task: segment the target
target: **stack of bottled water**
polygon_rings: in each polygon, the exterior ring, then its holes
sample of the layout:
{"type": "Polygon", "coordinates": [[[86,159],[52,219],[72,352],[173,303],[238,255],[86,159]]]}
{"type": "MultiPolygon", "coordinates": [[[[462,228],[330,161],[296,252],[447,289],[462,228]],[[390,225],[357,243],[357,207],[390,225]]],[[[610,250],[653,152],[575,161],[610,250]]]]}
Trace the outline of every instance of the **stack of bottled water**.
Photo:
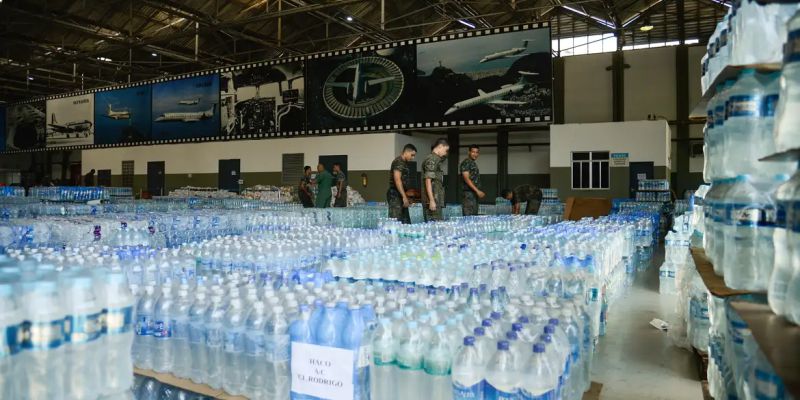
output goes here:
{"type": "Polygon", "coordinates": [[[0,264],[0,309],[3,337],[2,377],[0,381],[0,395],[5,399],[94,399],[104,395],[108,398],[128,398],[133,376],[130,348],[133,338],[134,299],[129,290],[125,275],[121,271],[91,270],[75,266],[58,271],[53,265],[26,261],[16,262],[5,259],[0,264]]]}
{"type": "Polygon", "coordinates": [[[86,202],[93,200],[109,199],[109,194],[106,188],[95,187],[51,186],[46,187],[30,187],[28,196],[50,201],[86,202]]]}
{"type": "Polygon", "coordinates": [[[739,2],[735,2],[725,17],[717,26],[709,41],[707,52],[702,62],[701,86],[704,93],[722,70],[729,65],[746,65],[776,63],[780,63],[783,49],[781,45],[787,36],[787,33],[791,34],[791,26],[787,31],[787,23],[798,8],[796,3],[786,2],[786,4],[772,3],[763,5],[754,0],[745,0],[739,2]]]}
{"type": "Polygon", "coordinates": [[[24,187],[16,186],[2,186],[0,189],[0,197],[25,197],[26,193],[24,187]]]}

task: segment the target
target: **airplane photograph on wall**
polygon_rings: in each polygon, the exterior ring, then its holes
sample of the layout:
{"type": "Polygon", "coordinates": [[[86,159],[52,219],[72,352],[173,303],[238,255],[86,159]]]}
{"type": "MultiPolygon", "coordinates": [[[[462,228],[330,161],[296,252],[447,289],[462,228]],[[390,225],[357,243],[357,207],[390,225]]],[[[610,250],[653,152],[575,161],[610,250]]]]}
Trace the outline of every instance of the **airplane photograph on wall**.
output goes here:
{"type": "Polygon", "coordinates": [[[150,139],[151,125],[151,85],[141,85],[122,89],[102,91],[95,93],[95,144],[133,143],[150,139]]]}
{"type": "Polygon", "coordinates": [[[82,95],[46,100],[46,109],[48,118],[46,128],[46,147],[58,147],[94,144],[94,93],[82,95]]]}
{"type": "Polygon", "coordinates": [[[219,131],[220,122],[219,103],[219,74],[214,73],[206,75],[157,83],[152,85],[152,140],[165,140],[216,136],[219,131]]]}
{"type": "Polygon", "coordinates": [[[420,102],[417,119],[422,122],[449,121],[459,120],[465,122],[528,119],[528,121],[543,120],[551,115],[551,88],[552,84],[551,45],[549,28],[538,28],[427,43],[417,44],[417,96],[420,102]]]}

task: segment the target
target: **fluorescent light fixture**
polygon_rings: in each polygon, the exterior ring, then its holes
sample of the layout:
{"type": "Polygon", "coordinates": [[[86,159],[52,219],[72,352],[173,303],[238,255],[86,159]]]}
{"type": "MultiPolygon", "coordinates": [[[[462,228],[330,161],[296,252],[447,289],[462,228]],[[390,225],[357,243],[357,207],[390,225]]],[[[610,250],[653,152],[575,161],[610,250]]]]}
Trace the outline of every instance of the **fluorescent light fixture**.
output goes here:
{"type": "Polygon", "coordinates": [[[352,22],[353,21],[353,17],[351,16],[347,16],[346,19],[348,22],[352,22]]]}
{"type": "Polygon", "coordinates": [[[563,8],[591,19],[607,27],[612,28],[617,28],[614,24],[608,21],[589,14],[583,11],[566,5],[560,6],[563,8]]]}
{"type": "Polygon", "coordinates": [[[112,59],[105,57],[100,56],[102,57],[97,57],[97,58],[99,61],[110,62],[112,61],[112,59]]]}
{"type": "Polygon", "coordinates": [[[30,76],[29,76],[26,78],[30,81],[33,81],[34,79],[34,77],[30,76]]]}
{"type": "MultiPolygon", "coordinates": [[[[56,47],[58,48],[55,50],[60,51],[62,50],[62,47],[56,47]]],[[[1,1],[3,0],[0,0],[1,1]]]]}
{"type": "Polygon", "coordinates": [[[699,39],[695,39],[697,38],[693,39],[686,39],[684,43],[688,45],[691,44],[697,44],[699,43],[699,39]]]}
{"type": "Polygon", "coordinates": [[[153,57],[157,57],[159,55],[156,53],[151,53],[152,58],[153,57]]]}
{"type": "Polygon", "coordinates": [[[460,19],[458,19],[457,22],[468,27],[472,29],[475,29],[476,27],[477,26],[467,21],[460,19]]]}
{"type": "Polygon", "coordinates": [[[650,24],[647,24],[640,27],[640,30],[646,32],[651,30],[654,29],[654,26],[650,24]]]}

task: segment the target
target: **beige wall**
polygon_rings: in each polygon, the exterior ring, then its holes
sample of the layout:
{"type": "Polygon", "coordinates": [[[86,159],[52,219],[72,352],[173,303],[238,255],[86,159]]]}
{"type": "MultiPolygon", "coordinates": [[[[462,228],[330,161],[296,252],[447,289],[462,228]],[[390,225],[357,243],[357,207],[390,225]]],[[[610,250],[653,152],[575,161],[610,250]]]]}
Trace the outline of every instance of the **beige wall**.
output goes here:
{"type": "Polygon", "coordinates": [[[605,69],[611,65],[612,57],[611,52],[598,54],[564,57],[565,76],[564,113],[565,123],[607,122],[612,120],[612,87],[611,72],[605,69]]]}
{"type": "Polygon", "coordinates": [[[675,47],[665,47],[661,48],[634,50],[625,52],[624,60],[630,67],[625,70],[624,93],[624,116],[626,121],[646,120],[649,114],[660,116],[670,120],[676,119],[676,102],[675,47]]]}

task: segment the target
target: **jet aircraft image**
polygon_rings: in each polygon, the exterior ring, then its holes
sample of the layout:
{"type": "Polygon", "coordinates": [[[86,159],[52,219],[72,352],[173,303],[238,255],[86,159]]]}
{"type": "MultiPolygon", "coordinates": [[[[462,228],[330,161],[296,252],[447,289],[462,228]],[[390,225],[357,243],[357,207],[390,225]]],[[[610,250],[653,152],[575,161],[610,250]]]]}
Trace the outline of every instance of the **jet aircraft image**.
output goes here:
{"type": "Polygon", "coordinates": [[[483,57],[480,61],[480,63],[484,63],[500,59],[520,56],[520,54],[526,51],[530,40],[523,40],[523,46],[502,51],[490,54],[483,57]]]}
{"type": "Polygon", "coordinates": [[[504,85],[499,89],[487,93],[482,90],[478,89],[478,96],[457,102],[446,111],[444,115],[448,115],[460,110],[483,104],[504,105],[522,105],[526,104],[525,102],[504,100],[505,97],[522,92],[529,83],[527,77],[538,75],[538,73],[519,71],[520,78],[516,83],[504,85]]]}
{"type": "Polygon", "coordinates": [[[211,108],[205,111],[191,112],[168,112],[164,113],[154,121],[157,122],[172,122],[176,121],[189,122],[196,122],[204,119],[208,119],[213,117],[216,109],[216,103],[211,108]]]}
{"type": "Polygon", "coordinates": [[[198,98],[194,98],[196,99],[189,99],[179,100],[178,103],[180,105],[196,105],[198,104],[200,99],[198,98]]]}
{"type": "Polygon", "coordinates": [[[131,115],[130,116],[130,111],[126,110],[120,110],[116,111],[111,108],[113,107],[109,104],[108,103],[106,117],[117,120],[124,119],[130,119],[131,115]]]}

